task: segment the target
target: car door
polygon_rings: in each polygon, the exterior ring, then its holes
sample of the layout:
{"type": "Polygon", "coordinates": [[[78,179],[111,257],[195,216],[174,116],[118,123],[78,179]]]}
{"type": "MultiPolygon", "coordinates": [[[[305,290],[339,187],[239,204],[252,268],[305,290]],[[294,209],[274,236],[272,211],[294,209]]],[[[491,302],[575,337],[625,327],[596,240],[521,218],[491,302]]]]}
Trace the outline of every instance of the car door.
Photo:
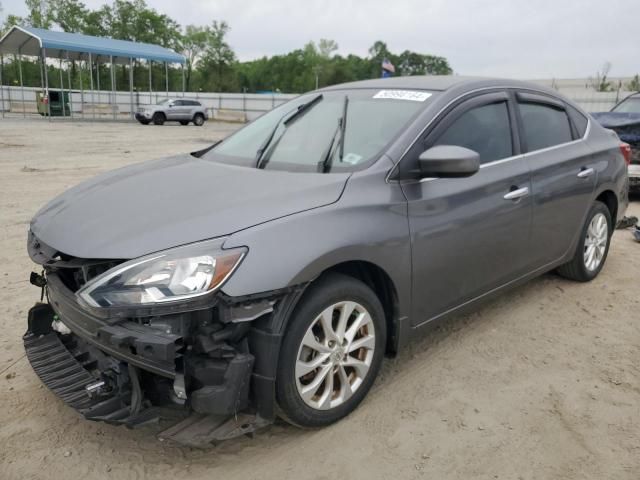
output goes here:
{"type": "Polygon", "coordinates": [[[194,106],[195,102],[190,100],[182,100],[183,104],[183,107],[181,107],[180,116],[181,114],[181,120],[192,120],[193,116],[194,106]]]}
{"type": "Polygon", "coordinates": [[[168,118],[172,120],[182,120],[184,115],[184,111],[186,107],[184,105],[184,100],[174,100],[168,110],[169,112],[168,118]]]}
{"type": "Polygon", "coordinates": [[[190,101],[186,101],[189,105],[186,113],[189,120],[192,120],[196,112],[201,110],[201,104],[197,101],[192,101],[194,100],[190,101]]]}
{"type": "Polygon", "coordinates": [[[519,153],[518,135],[515,126],[515,111],[508,93],[499,91],[470,98],[449,111],[424,138],[416,143],[402,161],[406,170],[411,170],[421,152],[435,145],[459,145],[480,153],[481,169],[471,177],[427,179],[401,182],[408,201],[408,213],[412,250],[412,316],[414,325],[433,319],[481,295],[524,275],[530,268],[528,254],[532,209],[530,177],[526,162],[519,153]]]}
{"type": "Polygon", "coordinates": [[[532,176],[532,198],[534,203],[532,227],[532,243],[531,254],[537,265],[542,266],[553,263],[561,259],[567,254],[580,230],[590,205],[591,199],[596,183],[595,157],[582,138],[585,132],[572,122],[565,103],[551,96],[519,90],[516,95],[522,145],[524,157],[532,176]]]}

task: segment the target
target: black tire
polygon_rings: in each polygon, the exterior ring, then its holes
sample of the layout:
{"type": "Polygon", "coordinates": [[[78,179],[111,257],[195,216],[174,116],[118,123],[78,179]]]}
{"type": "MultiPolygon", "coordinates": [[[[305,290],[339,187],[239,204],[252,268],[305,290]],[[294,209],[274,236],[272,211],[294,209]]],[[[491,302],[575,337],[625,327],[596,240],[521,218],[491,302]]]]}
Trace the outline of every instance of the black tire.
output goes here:
{"type": "MultiPolygon", "coordinates": [[[[329,274],[319,279],[308,288],[289,321],[279,355],[278,371],[276,379],[276,397],[280,416],[290,423],[300,427],[312,428],[325,426],[334,423],[352,412],[362,401],[372,386],[379,371],[384,355],[386,343],[386,325],[383,308],[380,301],[372,290],[363,282],[343,274],[329,274]],[[333,408],[322,410],[307,405],[298,391],[295,369],[303,338],[320,313],[330,306],[343,301],[355,302],[364,308],[370,315],[375,336],[375,346],[372,353],[370,366],[352,396],[333,408]]],[[[334,379],[338,373],[331,373],[334,379]]],[[[344,359],[351,354],[346,353],[344,359]]]]}
{"type": "Polygon", "coordinates": [[[189,124],[189,121],[183,120],[179,121],[179,123],[183,126],[185,126],[189,124]]]}
{"type": "Polygon", "coordinates": [[[166,116],[163,114],[165,113],[157,112],[153,115],[153,123],[156,125],[162,125],[164,124],[166,120],[166,116]]]}
{"type": "Polygon", "coordinates": [[[580,233],[580,238],[573,259],[557,269],[557,273],[564,277],[575,281],[586,282],[593,280],[603,268],[608,254],[611,238],[613,231],[613,224],[610,211],[604,203],[596,200],[592,206],[580,233]],[[584,257],[585,251],[585,245],[589,226],[594,217],[599,214],[603,215],[607,223],[607,231],[606,244],[604,254],[597,267],[591,270],[587,268],[584,257]]]}
{"type": "Polygon", "coordinates": [[[139,120],[139,122],[143,125],[148,125],[150,122],[147,120],[139,120]]]}
{"type": "Polygon", "coordinates": [[[193,121],[194,125],[199,126],[203,126],[205,121],[205,116],[200,113],[198,113],[194,115],[193,121]]]}

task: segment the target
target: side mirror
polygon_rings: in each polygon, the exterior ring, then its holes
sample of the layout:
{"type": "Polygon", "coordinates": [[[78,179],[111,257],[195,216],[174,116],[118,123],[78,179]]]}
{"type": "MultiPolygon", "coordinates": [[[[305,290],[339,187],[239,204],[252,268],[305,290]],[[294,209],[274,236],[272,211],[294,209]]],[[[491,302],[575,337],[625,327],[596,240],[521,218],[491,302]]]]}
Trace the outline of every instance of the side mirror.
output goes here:
{"type": "Polygon", "coordinates": [[[478,172],[480,165],[480,156],[477,152],[463,147],[450,145],[439,145],[431,148],[422,153],[419,157],[420,176],[424,178],[429,177],[446,178],[468,177],[478,172]]]}

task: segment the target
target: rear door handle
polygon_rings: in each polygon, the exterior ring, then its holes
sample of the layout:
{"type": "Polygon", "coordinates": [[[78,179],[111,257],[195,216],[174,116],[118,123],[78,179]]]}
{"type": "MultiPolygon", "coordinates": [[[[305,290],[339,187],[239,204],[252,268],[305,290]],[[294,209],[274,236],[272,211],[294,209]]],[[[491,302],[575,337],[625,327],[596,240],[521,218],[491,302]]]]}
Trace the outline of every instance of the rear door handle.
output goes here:
{"type": "Polygon", "coordinates": [[[577,175],[577,177],[582,178],[587,178],[594,174],[594,169],[592,168],[583,168],[577,175]]]}
{"type": "Polygon", "coordinates": [[[524,188],[520,188],[512,190],[506,194],[502,197],[506,200],[516,200],[528,195],[529,193],[529,188],[527,187],[522,187],[524,188]]]}

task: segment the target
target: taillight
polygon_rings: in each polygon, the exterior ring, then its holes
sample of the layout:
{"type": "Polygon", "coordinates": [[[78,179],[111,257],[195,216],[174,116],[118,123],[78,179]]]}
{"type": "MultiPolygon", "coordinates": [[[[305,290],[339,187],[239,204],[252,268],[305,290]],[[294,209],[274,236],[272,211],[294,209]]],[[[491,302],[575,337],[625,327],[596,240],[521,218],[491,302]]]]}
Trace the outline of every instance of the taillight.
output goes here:
{"type": "Polygon", "coordinates": [[[623,141],[620,145],[620,149],[627,165],[631,163],[632,154],[630,145],[624,142],[623,141]]]}

